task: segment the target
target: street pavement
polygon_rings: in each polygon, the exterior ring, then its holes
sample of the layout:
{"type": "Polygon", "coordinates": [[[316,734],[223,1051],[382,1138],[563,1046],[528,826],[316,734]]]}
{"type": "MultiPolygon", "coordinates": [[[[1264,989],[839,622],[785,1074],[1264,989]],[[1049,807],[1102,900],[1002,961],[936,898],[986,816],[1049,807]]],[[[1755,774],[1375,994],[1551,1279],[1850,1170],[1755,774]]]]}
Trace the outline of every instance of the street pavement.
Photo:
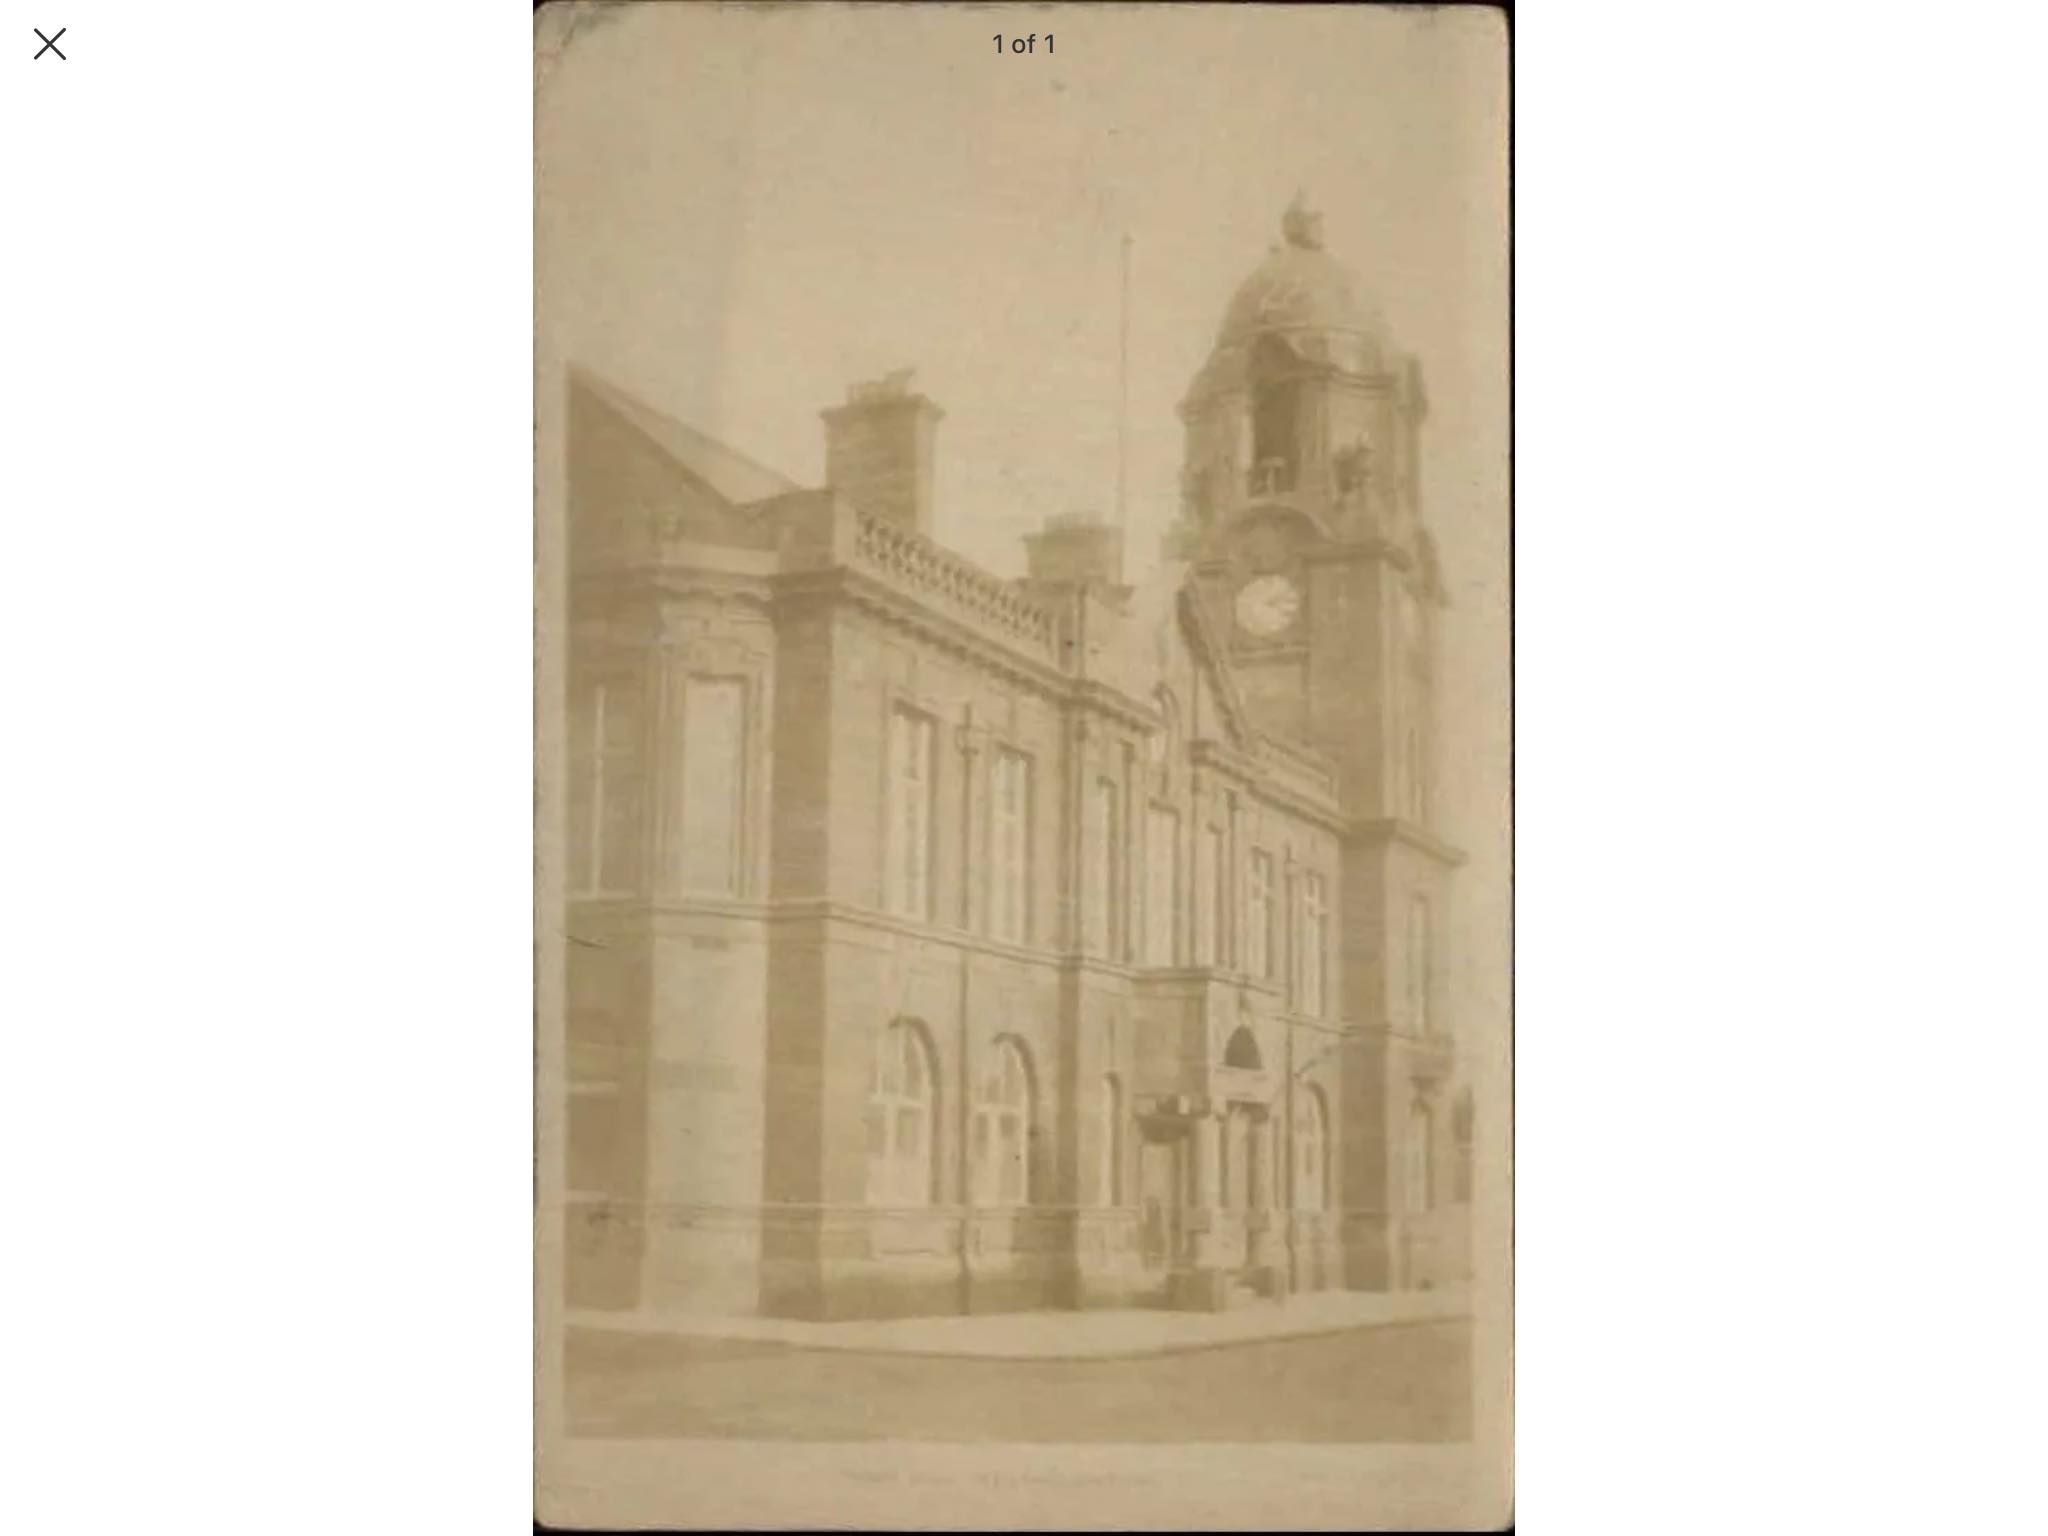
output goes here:
{"type": "Polygon", "coordinates": [[[1449,1318],[1303,1335],[1261,1338],[1133,1358],[985,1358],[811,1348],[778,1340],[640,1333],[572,1326],[567,1332],[566,1380],[570,1434],[611,1437],[728,1437],[833,1441],[868,1440],[1102,1442],[1448,1442],[1471,1437],[1469,1322],[1449,1318]]]}
{"type": "Polygon", "coordinates": [[[1329,1290],[1295,1295],[1282,1302],[1260,1301],[1215,1312],[1136,1308],[1071,1311],[1054,1309],[991,1314],[933,1315],[824,1322],[763,1316],[572,1311],[566,1320],[571,1327],[797,1345],[815,1349],[1013,1359],[1094,1359],[1156,1354],[1261,1339],[1344,1332],[1359,1326],[1469,1317],[1471,1300],[1461,1289],[1418,1292],[1365,1292],[1329,1290]]]}

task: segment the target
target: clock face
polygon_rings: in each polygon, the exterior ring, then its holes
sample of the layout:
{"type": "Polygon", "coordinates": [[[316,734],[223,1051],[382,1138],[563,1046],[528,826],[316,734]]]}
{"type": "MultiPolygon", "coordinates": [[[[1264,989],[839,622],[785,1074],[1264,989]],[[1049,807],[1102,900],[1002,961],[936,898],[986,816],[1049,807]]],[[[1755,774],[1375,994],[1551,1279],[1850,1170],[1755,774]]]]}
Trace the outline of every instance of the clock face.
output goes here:
{"type": "Polygon", "coordinates": [[[1239,590],[1236,601],[1236,614],[1239,624],[1249,633],[1260,636],[1273,636],[1293,625],[1300,611],[1301,599],[1299,591],[1287,577],[1280,575],[1265,575],[1249,581],[1239,590]]]}

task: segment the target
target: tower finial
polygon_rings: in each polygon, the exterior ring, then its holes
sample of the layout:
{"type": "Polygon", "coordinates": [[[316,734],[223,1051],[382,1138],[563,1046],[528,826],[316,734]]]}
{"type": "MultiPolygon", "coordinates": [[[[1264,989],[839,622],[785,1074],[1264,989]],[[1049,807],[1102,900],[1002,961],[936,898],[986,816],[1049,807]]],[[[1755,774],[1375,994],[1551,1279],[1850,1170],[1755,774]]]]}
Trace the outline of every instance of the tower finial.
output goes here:
{"type": "Polygon", "coordinates": [[[1323,243],[1322,226],[1322,215],[1311,208],[1304,191],[1298,188],[1293,200],[1283,215],[1282,226],[1283,235],[1288,244],[1304,249],[1320,249],[1323,243]]]}

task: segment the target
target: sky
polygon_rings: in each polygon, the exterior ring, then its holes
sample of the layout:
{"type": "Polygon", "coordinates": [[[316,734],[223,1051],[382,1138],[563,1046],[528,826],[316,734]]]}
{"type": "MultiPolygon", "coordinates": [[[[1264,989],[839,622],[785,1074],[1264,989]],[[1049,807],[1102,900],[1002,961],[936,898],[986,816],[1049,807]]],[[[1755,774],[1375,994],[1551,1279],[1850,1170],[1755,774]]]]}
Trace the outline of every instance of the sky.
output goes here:
{"type": "MultiPolygon", "coordinates": [[[[1442,622],[1440,828],[1473,856],[1451,919],[1471,939],[1505,956],[1508,882],[1508,286],[1505,47],[1497,12],[1476,8],[1186,6],[761,8],[673,5],[541,10],[536,65],[536,339],[542,402],[572,361],[805,485],[823,480],[822,408],[844,401],[848,385],[906,367],[945,413],[937,435],[935,536],[1000,575],[1022,574],[1021,536],[1059,513],[1116,511],[1119,246],[1130,235],[1127,579],[1141,578],[1177,508],[1183,431],[1175,409],[1208,353],[1233,290],[1280,239],[1280,215],[1299,188],[1324,215],[1325,242],[1421,364],[1430,406],[1422,441],[1424,517],[1437,536],[1450,604],[1442,622]],[[1032,54],[996,53],[994,34],[1039,33],[1032,54]]],[[[537,450],[544,491],[562,464],[544,402],[537,450]]],[[[1505,987],[1506,961],[1469,973],[1505,987]]]]}
{"type": "Polygon", "coordinates": [[[1456,522],[1470,494],[1473,399],[1493,418],[1505,403],[1504,97],[1487,13],[1292,7],[735,9],[646,5],[591,16],[539,70],[537,263],[544,345],[807,485],[823,479],[822,408],[843,400],[848,385],[904,366],[946,413],[938,433],[936,533],[945,542],[1004,575],[1022,571],[1020,536],[1056,513],[1116,511],[1119,241],[1130,234],[1128,521],[1132,558],[1148,558],[1177,507],[1182,434],[1175,407],[1205,357],[1232,290],[1278,240],[1280,214],[1299,186],[1325,215],[1326,240],[1422,361],[1432,402],[1424,458],[1441,521],[1456,522]],[[996,54],[993,34],[1018,27],[1042,34],[1032,55],[996,54]]]}

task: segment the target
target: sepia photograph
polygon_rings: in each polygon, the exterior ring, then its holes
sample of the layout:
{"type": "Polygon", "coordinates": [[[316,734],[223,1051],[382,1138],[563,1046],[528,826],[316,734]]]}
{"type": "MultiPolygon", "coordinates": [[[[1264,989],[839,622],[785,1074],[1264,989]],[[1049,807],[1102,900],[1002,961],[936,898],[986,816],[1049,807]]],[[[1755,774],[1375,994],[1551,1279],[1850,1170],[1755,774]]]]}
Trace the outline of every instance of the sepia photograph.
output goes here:
{"type": "Polygon", "coordinates": [[[536,16],[538,1480],[543,1517],[554,1524],[949,1523],[1480,1527],[1508,1522],[1510,1206],[1507,157],[1505,24],[1484,8],[562,6],[536,16]]]}
{"type": "Polygon", "coordinates": [[[1269,0],[555,0],[358,14],[233,0],[206,13],[119,0],[19,17],[0,101],[9,196],[7,688],[8,1061],[10,1513],[22,1531],[142,1527],[174,1506],[225,1532],[1150,1531],[1693,1533],[2001,1529],[2039,1505],[2038,998],[2048,815],[2038,428],[2048,324],[2037,13],[1778,7],[1768,25],[1669,7],[1269,0]],[[1933,1085],[1951,1036],[1977,1068],[1933,1085]],[[1908,1227],[1965,1239],[1894,1253],[1908,1227]]]}

